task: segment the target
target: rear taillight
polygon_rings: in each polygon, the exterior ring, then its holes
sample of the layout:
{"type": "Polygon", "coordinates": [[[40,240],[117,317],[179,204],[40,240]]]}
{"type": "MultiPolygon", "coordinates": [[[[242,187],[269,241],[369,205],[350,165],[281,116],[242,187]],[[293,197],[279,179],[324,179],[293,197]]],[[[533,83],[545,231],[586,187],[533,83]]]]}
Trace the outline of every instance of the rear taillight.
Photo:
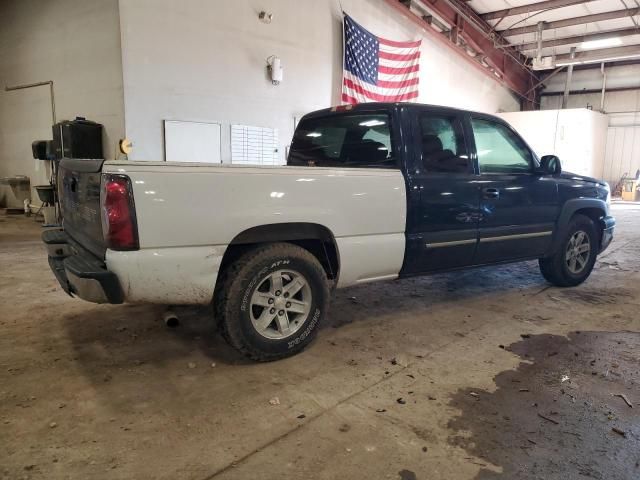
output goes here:
{"type": "Polygon", "coordinates": [[[107,248],[115,250],[137,250],[139,246],[137,226],[131,182],[128,176],[105,174],[103,178],[101,200],[103,234],[107,248]]]}

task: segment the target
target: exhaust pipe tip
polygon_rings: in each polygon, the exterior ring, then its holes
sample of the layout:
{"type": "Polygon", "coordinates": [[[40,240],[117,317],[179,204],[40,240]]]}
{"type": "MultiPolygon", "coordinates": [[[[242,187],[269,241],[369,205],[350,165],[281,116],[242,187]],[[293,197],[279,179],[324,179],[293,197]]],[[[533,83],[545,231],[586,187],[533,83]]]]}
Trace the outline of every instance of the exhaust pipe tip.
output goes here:
{"type": "Polygon", "coordinates": [[[170,328],[175,328],[179,326],[180,324],[179,318],[174,312],[168,311],[163,314],[163,320],[166,326],[170,328]]]}

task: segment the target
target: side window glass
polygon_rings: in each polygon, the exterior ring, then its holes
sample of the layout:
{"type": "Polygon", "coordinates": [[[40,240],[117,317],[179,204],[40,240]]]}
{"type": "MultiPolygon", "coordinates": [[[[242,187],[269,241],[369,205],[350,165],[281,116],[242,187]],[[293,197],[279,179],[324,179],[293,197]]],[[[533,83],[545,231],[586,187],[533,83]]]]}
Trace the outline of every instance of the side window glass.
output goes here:
{"type": "Polygon", "coordinates": [[[419,114],[419,120],[422,163],[425,172],[440,173],[473,173],[473,166],[466,148],[461,123],[457,117],[427,113],[419,114]]]}
{"type": "Polygon", "coordinates": [[[326,117],[303,119],[295,131],[288,159],[288,165],[329,167],[350,168],[398,168],[393,154],[390,127],[390,120],[388,114],[372,113],[354,114],[343,115],[330,115],[326,117]]]}
{"type": "Polygon", "coordinates": [[[472,124],[479,164],[480,174],[511,173],[529,173],[532,169],[532,158],[531,153],[524,143],[506,126],[489,120],[473,118],[472,124]]]}

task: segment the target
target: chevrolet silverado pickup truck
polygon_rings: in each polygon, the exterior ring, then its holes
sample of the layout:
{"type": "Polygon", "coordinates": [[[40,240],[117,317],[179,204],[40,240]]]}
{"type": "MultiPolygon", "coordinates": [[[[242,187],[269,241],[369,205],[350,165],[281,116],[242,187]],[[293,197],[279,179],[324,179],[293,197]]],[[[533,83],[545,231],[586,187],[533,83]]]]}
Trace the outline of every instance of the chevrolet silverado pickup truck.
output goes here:
{"type": "Polygon", "coordinates": [[[493,116],[448,108],[406,103],[373,103],[320,110],[304,116],[295,130],[286,166],[258,167],[139,161],[62,160],[58,174],[64,228],[43,233],[52,270],[66,293],[97,303],[213,304],[217,323],[227,341],[246,356],[263,362],[294,354],[310,343],[327,312],[331,289],[470,267],[537,259],[544,279],[560,288],[578,285],[590,275],[597,256],[611,243],[615,222],[609,213],[610,190],[604,181],[562,172],[557,156],[538,157],[509,124],[493,116]]]}

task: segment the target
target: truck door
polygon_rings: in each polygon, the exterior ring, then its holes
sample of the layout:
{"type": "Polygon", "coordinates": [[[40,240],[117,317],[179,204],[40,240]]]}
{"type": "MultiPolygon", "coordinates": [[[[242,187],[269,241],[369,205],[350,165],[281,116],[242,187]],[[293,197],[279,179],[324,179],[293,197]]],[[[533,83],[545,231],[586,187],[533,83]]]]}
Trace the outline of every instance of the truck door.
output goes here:
{"type": "Polygon", "coordinates": [[[470,119],[474,140],[474,154],[477,158],[480,176],[479,180],[481,188],[479,231],[479,241],[474,263],[481,264],[537,257],[546,252],[551,243],[553,231],[559,208],[556,179],[537,173],[537,161],[526,143],[505,123],[494,118],[473,114],[470,119]]]}
{"type": "Polygon", "coordinates": [[[476,169],[465,134],[464,113],[430,107],[414,107],[404,110],[403,124],[411,124],[412,139],[406,162],[408,208],[407,225],[407,245],[402,273],[408,275],[466,266],[472,263],[477,243],[479,208],[479,190],[476,169]]]}

